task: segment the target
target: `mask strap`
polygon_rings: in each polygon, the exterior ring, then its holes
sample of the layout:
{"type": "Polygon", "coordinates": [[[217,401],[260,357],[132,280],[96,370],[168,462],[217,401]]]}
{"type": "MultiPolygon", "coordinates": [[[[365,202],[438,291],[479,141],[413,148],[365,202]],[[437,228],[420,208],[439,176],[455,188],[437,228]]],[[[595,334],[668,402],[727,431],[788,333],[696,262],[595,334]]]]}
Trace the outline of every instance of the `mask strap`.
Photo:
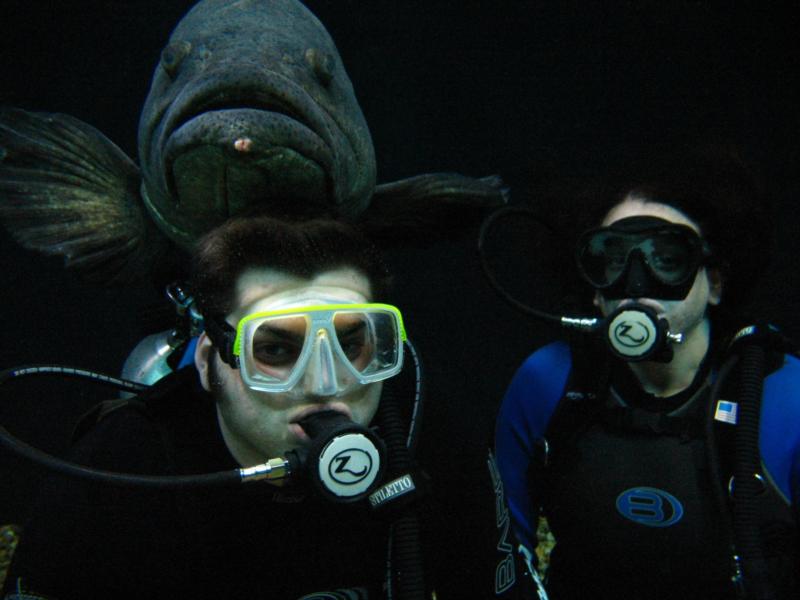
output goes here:
{"type": "Polygon", "coordinates": [[[214,315],[209,317],[204,317],[204,323],[205,331],[212,343],[217,349],[222,360],[234,369],[239,369],[239,362],[238,357],[233,354],[233,348],[236,336],[236,330],[220,315],[214,315]]]}

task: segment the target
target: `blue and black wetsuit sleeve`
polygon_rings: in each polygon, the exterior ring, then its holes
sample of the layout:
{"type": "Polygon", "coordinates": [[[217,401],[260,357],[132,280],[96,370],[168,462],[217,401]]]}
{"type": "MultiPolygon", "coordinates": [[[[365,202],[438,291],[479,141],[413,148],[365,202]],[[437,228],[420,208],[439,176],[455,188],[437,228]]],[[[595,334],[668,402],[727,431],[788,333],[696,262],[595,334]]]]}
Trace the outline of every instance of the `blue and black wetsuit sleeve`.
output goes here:
{"type": "Polygon", "coordinates": [[[540,349],[530,356],[517,371],[506,392],[497,419],[495,435],[496,458],[512,520],[513,530],[519,542],[532,552],[536,545],[536,530],[539,510],[534,498],[536,482],[531,482],[529,477],[537,443],[541,443],[548,424],[564,392],[568,379],[572,362],[570,350],[566,343],[554,342],[540,349]]]}
{"type": "Polygon", "coordinates": [[[785,501],[793,506],[796,513],[800,498],[800,430],[800,373],[800,360],[792,356],[785,356],[782,366],[765,379],[761,411],[759,442],[764,467],[785,501]]]}
{"type": "Polygon", "coordinates": [[[763,467],[784,502],[789,505],[794,524],[794,546],[792,550],[796,559],[791,568],[800,573],[800,360],[790,355],[786,355],[781,366],[764,380],[760,422],[759,443],[763,467]]]}

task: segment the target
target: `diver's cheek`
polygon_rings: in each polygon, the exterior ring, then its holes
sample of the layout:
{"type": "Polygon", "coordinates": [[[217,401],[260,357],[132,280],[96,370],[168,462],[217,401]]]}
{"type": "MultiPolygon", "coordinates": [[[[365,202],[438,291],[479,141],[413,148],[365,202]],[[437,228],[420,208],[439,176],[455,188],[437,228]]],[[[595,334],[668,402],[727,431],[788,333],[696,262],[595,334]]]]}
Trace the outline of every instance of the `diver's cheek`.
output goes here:
{"type": "Polygon", "coordinates": [[[343,399],[348,405],[351,410],[354,421],[362,425],[367,426],[372,420],[378,408],[381,398],[383,382],[368,384],[362,387],[354,393],[343,399]]]}
{"type": "Polygon", "coordinates": [[[687,322],[687,316],[691,311],[691,301],[688,299],[678,301],[672,300],[661,301],[662,311],[659,311],[659,318],[665,318],[669,324],[672,330],[678,331],[682,331],[687,322]]]}
{"type": "Polygon", "coordinates": [[[676,331],[688,332],[700,323],[705,317],[708,304],[709,290],[707,281],[702,272],[698,272],[693,285],[686,297],[682,300],[664,301],[665,315],[672,329],[676,331]]]}
{"type": "Polygon", "coordinates": [[[295,388],[287,392],[268,392],[252,390],[248,388],[247,390],[252,402],[272,411],[287,411],[294,407],[307,402],[305,394],[297,389],[300,386],[295,386],[295,388]]]}
{"type": "Polygon", "coordinates": [[[599,293],[597,293],[594,303],[599,308],[602,315],[607,316],[613,312],[617,308],[621,301],[622,300],[607,300],[599,293]]]}
{"type": "Polygon", "coordinates": [[[264,459],[271,458],[282,455],[289,450],[299,447],[302,443],[292,430],[292,426],[289,422],[285,411],[271,411],[262,409],[258,414],[258,424],[252,431],[254,438],[253,442],[258,446],[264,459]]]}
{"type": "Polygon", "coordinates": [[[705,318],[705,306],[702,302],[698,302],[697,296],[690,295],[684,301],[671,301],[665,304],[665,312],[664,316],[667,320],[672,331],[687,334],[697,326],[705,318]]]}

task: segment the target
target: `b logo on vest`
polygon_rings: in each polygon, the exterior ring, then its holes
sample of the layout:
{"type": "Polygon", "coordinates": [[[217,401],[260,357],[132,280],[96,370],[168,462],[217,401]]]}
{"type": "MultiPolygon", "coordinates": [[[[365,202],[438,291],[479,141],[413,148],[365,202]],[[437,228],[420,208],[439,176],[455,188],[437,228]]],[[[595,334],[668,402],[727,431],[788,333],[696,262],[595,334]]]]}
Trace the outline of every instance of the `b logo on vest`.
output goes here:
{"type": "Polygon", "coordinates": [[[617,497],[616,506],[619,513],[625,518],[640,524],[651,527],[668,527],[678,522],[683,516],[683,506],[677,498],[665,491],[649,487],[636,487],[624,491],[617,497]]]}

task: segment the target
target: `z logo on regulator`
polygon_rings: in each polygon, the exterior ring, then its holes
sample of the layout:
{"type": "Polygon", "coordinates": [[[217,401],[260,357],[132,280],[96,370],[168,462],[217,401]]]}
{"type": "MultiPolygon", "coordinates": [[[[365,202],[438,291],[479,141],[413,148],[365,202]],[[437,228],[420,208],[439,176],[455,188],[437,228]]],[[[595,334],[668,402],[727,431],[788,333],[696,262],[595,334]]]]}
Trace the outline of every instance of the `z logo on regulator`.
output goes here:
{"type": "Polygon", "coordinates": [[[651,527],[668,527],[678,522],[683,516],[683,506],[677,498],[665,491],[649,487],[637,487],[626,490],[618,496],[616,503],[617,510],[625,518],[640,524],[651,527]]]}
{"type": "Polygon", "coordinates": [[[342,451],[336,454],[328,465],[328,473],[333,480],[343,485],[353,485],[361,481],[367,477],[372,469],[372,458],[368,453],[363,450],[355,448],[351,448],[342,451]]]}
{"type": "Polygon", "coordinates": [[[357,589],[345,589],[329,592],[319,592],[306,595],[297,600],[367,600],[368,596],[366,590],[359,588],[357,589]]]}
{"type": "Polygon", "coordinates": [[[614,328],[614,335],[616,339],[621,345],[629,347],[637,347],[643,345],[649,340],[650,334],[647,328],[636,322],[631,324],[626,321],[622,321],[614,328]]]}

